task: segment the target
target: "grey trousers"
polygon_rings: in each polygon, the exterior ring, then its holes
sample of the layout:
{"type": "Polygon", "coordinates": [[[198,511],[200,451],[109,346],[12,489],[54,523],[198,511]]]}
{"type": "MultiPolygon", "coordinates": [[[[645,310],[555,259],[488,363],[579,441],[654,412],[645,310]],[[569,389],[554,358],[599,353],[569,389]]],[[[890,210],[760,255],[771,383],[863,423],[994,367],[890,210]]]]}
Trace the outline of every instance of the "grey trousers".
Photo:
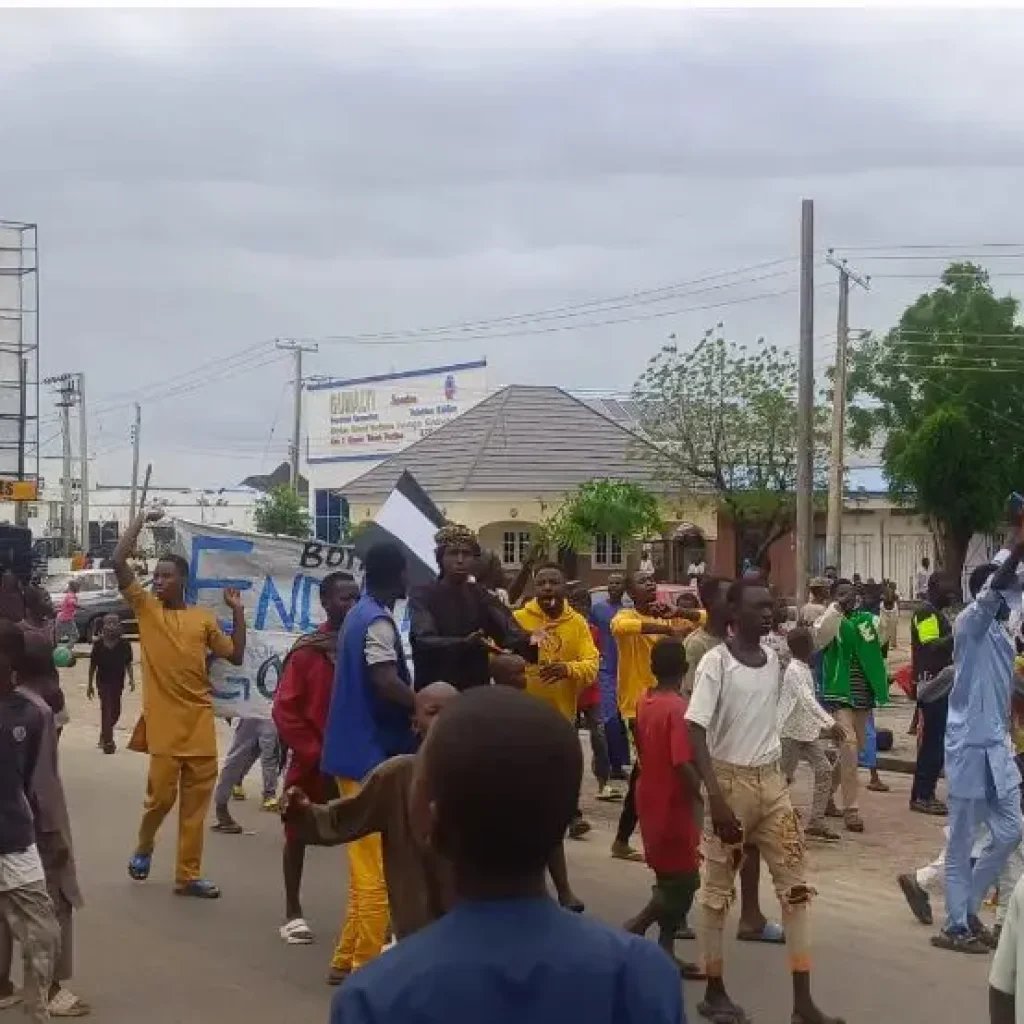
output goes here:
{"type": "Polygon", "coordinates": [[[280,769],[278,736],[273,721],[253,718],[241,718],[238,722],[214,792],[214,807],[224,807],[230,799],[232,787],[239,785],[258,759],[261,764],[264,799],[276,796],[280,769]]]}
{"type": "MultiPolygon", "coordinates": [[[[55,964],[60,936],[60,930],[51,899],[43,882],[0,893],[0,917],[4,925],[0,929],[5,947],[7,973],[9,979],[13,939],[21,945],[23,960],[23,984],[22,995],[25,1014],[33,1021],[48,1021],[49,990],[55,975],[55,964]]],[[[67,953],[70,965],[71,950],[69,941],[67,953]]],[[[68,926],[70,930],[70,905],[68,905],[68,926]]]]}
{"type": "Polygon", "coordinates": [[[832,789],[833,768],[831,760],[827,756],[825,744],[823,740],[801,741],[785,738],[782,741],[781,765],[782,771],[788,783],[792,784],[796,769],[801,759],[809,764],[814,774],[812,802],[809,825],[820,825],[824,823],[825,812],[832,789]]]}

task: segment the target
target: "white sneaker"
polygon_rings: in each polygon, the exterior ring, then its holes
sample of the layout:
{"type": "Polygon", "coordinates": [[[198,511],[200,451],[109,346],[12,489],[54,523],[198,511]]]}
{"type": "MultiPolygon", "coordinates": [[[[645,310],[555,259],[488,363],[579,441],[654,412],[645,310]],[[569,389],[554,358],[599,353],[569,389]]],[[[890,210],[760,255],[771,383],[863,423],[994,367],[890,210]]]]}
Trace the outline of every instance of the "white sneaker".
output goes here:
{"type": "Polygon", "coordinates": [[[304,918],[297,918],[289,921],[279,929],[279,935],[286,944],[293,945],[304,945],[311,944],[316,940],[313,933],[304,918]]]}

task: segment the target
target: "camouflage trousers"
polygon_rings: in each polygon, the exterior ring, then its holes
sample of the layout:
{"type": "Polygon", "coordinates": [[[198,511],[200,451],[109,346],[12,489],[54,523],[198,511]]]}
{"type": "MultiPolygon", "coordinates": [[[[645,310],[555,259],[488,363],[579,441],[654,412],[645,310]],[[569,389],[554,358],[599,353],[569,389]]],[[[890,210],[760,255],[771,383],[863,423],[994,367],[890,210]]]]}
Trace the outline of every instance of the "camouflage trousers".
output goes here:
{"type": "Polygon", "coordinates": [[[21,948],[23,957],[23,1005],[26,1014],[31,1021],[47,1021],[51,1018],[47,1009],[60,933],[52,902],[43,881],[0,892],[0,915],[21,948]]]}

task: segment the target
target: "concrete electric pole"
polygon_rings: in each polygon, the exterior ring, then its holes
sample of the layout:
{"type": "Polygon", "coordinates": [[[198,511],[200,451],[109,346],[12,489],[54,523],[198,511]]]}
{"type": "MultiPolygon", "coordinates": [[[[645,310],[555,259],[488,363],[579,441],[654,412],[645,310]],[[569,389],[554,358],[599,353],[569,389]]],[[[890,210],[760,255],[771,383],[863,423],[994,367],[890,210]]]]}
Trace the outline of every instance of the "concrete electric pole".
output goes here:
{"type": "Polygon", "coordinates": [[[868,291],[870,278],[861,276],[848,269],[845,260],[840,260],[829,250],[826,261],[840,271],[836,351],[830,455],[828,496],[826,527],[826,564],[834,566],[842,576],[842,512],[845,476],[845,429],[847,352],[849,329],[849,294],[851,280],[868,291]]]}
{"type": "Polygon", "coordinates": [[[290,485],[295,492],[299,492],[301,440],[302,418],[302,392],[303,378],[302,357],[304,352],[318,352],[318,345],[311,343],[306,344],[291,340],[277,340],[276,347],[280,350],[292,352],[294,363],[294,395],[292,440],[290,446],[290,472],[289,477],[290,485]]]}
{"type": "Polygon", "coordinates": [[[134,521],[138,511],[137,499],[140,451],[141,419],[141,407],[139,403],[134,403],[134,420],[130,433],[132,448],[132,469],[130,499],[130,522],[134,521]]]}
{"type": "Polygon", "coordinates": [[[42,383],[57,386],[57,400],[55,404],[60,412],[62,443],[62,495],[61,528],[62,547],[66,556],[71,556],[75,548],[72,479],[72,451],[70,417],[70,411],[76,402],[75,374],[62,374],[57,376],[46,378],[42,383]]]}
{"type": "Polygon", "coordinates": [[[795,569],[797,606],[805,604],[811,561],[813,538],[813,406],[814,376],[813,372],[814,352],[813,338],[814,298],[814,213],[813,200],[803,199],[802,204],[800,272],[800,336],[798,370],[795,569]]]}
{"type": "Polygon", "coordinates": [[[84,553],[88,553],[91,547],[90,528],[88,448],[87,416],[84,373],[79,372],[76,376],[79,410],[80,480],[81,549],[84,553]]]}

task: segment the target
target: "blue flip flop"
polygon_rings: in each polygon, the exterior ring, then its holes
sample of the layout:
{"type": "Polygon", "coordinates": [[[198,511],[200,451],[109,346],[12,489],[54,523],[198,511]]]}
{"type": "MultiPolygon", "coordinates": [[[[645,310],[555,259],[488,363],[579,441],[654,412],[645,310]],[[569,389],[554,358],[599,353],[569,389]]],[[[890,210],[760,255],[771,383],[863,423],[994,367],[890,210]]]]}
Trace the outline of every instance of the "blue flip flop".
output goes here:
{"type": "Polygon", "coordinates": [[[771,944],[785,944],[785,934],[783,926],[779,923],[767,920],[760,932],[748,931],[737,932],[737,941],[771,944]]]}
{"type": "Polygon", "coordinates": [[[152,855],[147,854],[136,853],[131,858],[128,864],[128,873],[133,880],[140,881],[144,881],[148,879],[151,869],[152,855]]]}
{"type": "Polygon", "coordinates": [[[222,895],[219,887],[209,880],[203,879],[198,879],[185,883],[175,886],[175,893],[180,896],[190,897],[202,899],[218,899],[222,895]]]}

